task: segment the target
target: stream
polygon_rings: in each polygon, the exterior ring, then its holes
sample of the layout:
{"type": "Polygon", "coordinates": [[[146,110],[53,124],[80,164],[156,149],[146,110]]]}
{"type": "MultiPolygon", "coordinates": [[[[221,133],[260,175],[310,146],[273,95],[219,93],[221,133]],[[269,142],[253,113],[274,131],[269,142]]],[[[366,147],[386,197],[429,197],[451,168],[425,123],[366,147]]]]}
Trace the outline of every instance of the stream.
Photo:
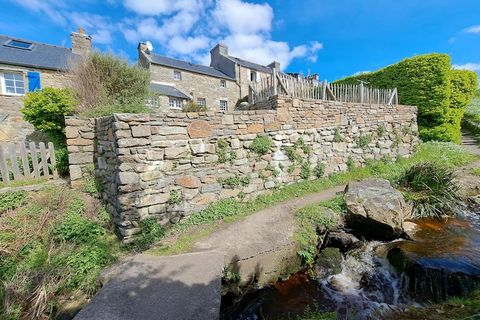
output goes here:
{"type": "Polygon", "coordinates": [[[317,260],[316,272],[298,272],[285,281],[279,281],[272,286],[247,292],[240,299],[228,294],[222,298],[222,319],[230,320],[283,319],[294,319],[303,312],[307,306],[313,306],[322,311],[336,311],[339,319],[381,319],[384,312],[401,309],[411,306],[422,306],[429,302],[440,302],[452,296],[466,296],[474,289],[480,287],[480,211],[476,213],[464,212],[453,218],[447,218],[440,220],[428,219],[416,221],[418,227],[411,240],[398,239],[388,243],[375,241],[363,242],[360,246],[342,255],[338,252],[340,266],[326,276],[317,260]]]}

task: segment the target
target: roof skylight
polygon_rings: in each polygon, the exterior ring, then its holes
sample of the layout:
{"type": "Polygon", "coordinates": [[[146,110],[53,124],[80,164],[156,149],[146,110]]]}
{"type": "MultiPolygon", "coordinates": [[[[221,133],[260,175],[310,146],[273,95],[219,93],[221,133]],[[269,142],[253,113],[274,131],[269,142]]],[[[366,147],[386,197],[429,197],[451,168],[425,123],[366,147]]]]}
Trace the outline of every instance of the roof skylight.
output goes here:
{"type": "Polygon", "coordinates": [[[3,45],[7,46],[20,49],[27,50],[31,50],[33,43],[31,42],[22,41],[18,40],[15,40],[11,39],[13,40],[9,40],[3,45]]]}

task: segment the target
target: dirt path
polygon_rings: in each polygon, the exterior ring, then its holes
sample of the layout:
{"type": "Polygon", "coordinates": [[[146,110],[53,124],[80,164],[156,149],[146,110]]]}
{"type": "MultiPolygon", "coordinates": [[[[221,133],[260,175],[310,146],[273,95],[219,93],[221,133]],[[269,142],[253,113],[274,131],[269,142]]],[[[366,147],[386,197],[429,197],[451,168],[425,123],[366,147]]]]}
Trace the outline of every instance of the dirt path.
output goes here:
{"type": "MultiPolygon", "coordinates": [[[[478,175],[474,174],[474,170],[480,168],[480,159],[470,164],[461,168],[457,172],[457,179],[459,183],[461,195],[465,197],[468,196],[478,196],[480,193],[480,178],[478,175]]],[[[480,149],[479,142],[478,138],[467,132],[463,132],[462,139],[462,145],[474,155],[480,158],[480,149]]]]}

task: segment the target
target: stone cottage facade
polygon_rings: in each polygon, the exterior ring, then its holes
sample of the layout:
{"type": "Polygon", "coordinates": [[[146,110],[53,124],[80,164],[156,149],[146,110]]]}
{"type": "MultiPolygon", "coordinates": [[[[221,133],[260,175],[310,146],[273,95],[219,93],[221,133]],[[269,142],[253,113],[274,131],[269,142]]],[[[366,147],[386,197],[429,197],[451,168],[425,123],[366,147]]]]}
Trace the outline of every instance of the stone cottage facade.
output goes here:
{"type": "Polygon", "coordinates": [[[151,102],[152,106],[161,110],[176,109],[181,109],[188,101],[192,101],[199,105],[206,106],[209,110],[223,112],[234,109],[237,100],[247,95],[250,82],[258,82],[263,78],[272,76],[273,68],[279,69],[280,65],[275,62],[268,66],[264,66],[233,57],[228,55],[228,47],[220,43],[211,50],[211,66],[199,65],[155,54],[150,51],[145,43],[140,43],[138,47],[138,64],[150,70],[152,91],[158,94],[151,102]]]}
{"type": "Polygon", "coordinates": [[[64,88],[69,86],[71,77],[68,72],[69,64],[82,55],[88,54],[91,50],[91,37],[87,35],[80,28],[79,32],[71,32],[71,48],[56,46],[8,36],[0,35],[0,142],[19,142],[34,139],[32,135],[34,129],[32,125],[23,120],[20,110],[23,105],[23,99],[26,93],[48,87],[64,88]]]}

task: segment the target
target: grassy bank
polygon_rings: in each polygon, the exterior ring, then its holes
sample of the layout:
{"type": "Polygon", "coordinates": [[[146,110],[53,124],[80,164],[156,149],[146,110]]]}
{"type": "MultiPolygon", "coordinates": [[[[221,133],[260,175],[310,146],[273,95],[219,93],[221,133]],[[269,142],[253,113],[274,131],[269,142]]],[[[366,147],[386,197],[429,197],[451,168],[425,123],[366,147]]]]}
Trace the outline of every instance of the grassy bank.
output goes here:
{"type": "Polygon", "coordinates": [[[49,187],[37,192],[20,192],[1,194],[0,202],[0,319],[42,319],[53,318],[64,302],[87,298],[97,290],[97,278],[104,267],[116,261],[122,250],[119,242],[111,230],[110,218],[98,200],[78,193],[66,187],[49,187]]]}
{"type": "Polygon", "coordinates": [[[408,168],[415,164],[427,161],[453,168],[465,165],[473,161],[474,157],[463,148],[453,143],[435,142],[430,142],[419,145],[416,154],[409,158],[402,158],[396,161],[369,161],[365,167],[353,167],[347,172],[334,174],[323,178],[301,182],[280,188],[268,194],[262,195],[248,202],[240,202],[234,199],[226,199],[213,204],[203,211],[193,214],[188,218],[168,231],[167,236],[175,241],[164,242],[149,250],[150,254],[169,255],[184,252],[189,250],[196,240],[208,235],[222,223],[231,223],[260,210],[290,199],[303,196],[310,193],[320,192],[339,185],[345,184],[350,181],[364,179],[370,177],[379,177],[394,181],[408,168]]]}

